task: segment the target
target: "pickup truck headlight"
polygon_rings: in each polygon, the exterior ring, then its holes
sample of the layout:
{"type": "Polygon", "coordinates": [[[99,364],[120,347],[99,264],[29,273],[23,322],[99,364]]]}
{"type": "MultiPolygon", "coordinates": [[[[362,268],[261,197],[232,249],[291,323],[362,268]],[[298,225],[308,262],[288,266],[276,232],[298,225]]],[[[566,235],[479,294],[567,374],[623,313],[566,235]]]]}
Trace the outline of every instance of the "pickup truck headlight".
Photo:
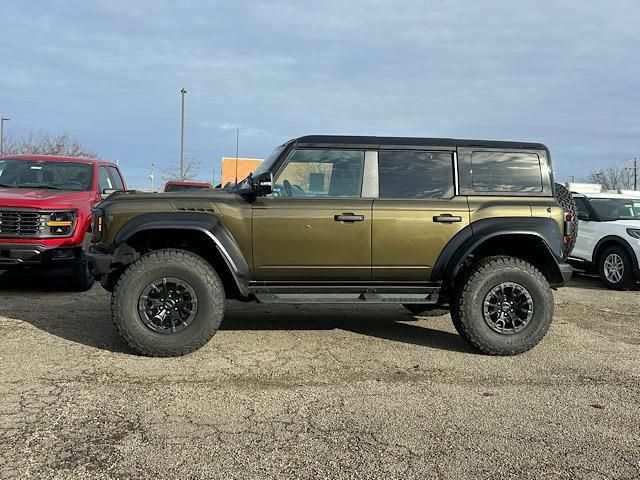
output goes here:
{"type": "Polygon", "coordinates": [[[48,236],[61,237],[70,236],[73,232],[76,220],[76,211],[56,211],[54,212],[50,212],[42,213],[41,215],[44,226],[43,232],[44,236],[48,236]]]}
{"type": "Polygon", "coordinates": [[[628,234],[629,235],[634,238],[636,239],[640,239],[640,229],[628,228],[626,230],[628,234]]]}

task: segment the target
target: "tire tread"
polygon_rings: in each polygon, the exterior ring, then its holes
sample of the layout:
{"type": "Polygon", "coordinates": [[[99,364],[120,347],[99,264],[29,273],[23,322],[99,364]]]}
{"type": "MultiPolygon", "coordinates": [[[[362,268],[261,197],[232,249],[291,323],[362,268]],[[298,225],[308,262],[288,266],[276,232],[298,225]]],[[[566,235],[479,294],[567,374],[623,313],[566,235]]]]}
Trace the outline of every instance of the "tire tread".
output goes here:
{"type": "Polygon", "coordinates": [[[214,269],[203,259],[197,255],[186,250],[174,249],[160,249],[143,256],[128,266],[118,280],[111,296],[110,309],[113,322],[119,333],[126,341],[130,347],[144,355],[155,357],[173,357],[182,356],[191,353],[205,345],[216,333],[222,320],[221,316],[204,334],[189,345],[182,348],[157,350],[142,344],[131,335],[122,316],[122,299],[125,286],[129,277],[134,276],[136,272],[148,265],[158,263],[177,262],[190,265],[202,276],[213,291],[214,296],[224,301],[225,295],[220,280],[214,269]]]}

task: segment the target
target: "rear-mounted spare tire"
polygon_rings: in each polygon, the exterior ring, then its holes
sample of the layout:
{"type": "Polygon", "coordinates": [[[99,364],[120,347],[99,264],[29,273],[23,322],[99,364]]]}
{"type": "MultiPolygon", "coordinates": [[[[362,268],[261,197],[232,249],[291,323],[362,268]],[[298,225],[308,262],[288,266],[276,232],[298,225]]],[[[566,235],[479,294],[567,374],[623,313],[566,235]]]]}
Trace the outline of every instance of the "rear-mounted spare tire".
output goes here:
{"type": "Polygon", "coordinates": [[[564,243],[562,260],[566,260],[569,256],[574,248],[578,232],[578,226],[577,209],[575,201],[569,189],[562,184],[556,183],[555,186],[555,196],[562,209],[564,210],[565,218],[566,231],[564,232],[565,236],[570,237],[570,241],[564,243]],[[566,220],[566,215],[570,215],[570,220],[566,220]]]}

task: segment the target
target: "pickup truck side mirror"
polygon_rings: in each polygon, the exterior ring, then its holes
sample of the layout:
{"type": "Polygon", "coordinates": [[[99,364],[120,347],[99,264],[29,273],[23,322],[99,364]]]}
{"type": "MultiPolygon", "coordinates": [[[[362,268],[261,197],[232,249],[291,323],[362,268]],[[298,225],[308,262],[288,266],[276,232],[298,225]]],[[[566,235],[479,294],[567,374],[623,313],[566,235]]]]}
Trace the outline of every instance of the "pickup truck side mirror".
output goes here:
{"type": "Polygon", "coordinates": [[[272,193],[273,189],[273,174],[270,172],[264,172],[251,178],[251,187],[253,191],[256,196],[264,196],[272,193]]]}

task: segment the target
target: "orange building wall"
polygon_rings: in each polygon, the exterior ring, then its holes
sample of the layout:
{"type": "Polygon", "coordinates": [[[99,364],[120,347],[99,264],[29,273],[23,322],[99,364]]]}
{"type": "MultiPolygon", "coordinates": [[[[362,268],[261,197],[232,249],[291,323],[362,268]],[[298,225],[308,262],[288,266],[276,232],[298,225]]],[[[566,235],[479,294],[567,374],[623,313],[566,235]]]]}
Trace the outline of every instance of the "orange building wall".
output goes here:
{"type": "MultiPolygon", "coordinates": [[[[228,182],[235,183],[236,175],[236,157],[222,157],[222,164],[221,183],[223,187],[228,182]]],[[[262,159],[242,158],[237,158],[237,175],[238,181],[243,179],[256,169],[258,165],[262,162],[262,159]]]]}

